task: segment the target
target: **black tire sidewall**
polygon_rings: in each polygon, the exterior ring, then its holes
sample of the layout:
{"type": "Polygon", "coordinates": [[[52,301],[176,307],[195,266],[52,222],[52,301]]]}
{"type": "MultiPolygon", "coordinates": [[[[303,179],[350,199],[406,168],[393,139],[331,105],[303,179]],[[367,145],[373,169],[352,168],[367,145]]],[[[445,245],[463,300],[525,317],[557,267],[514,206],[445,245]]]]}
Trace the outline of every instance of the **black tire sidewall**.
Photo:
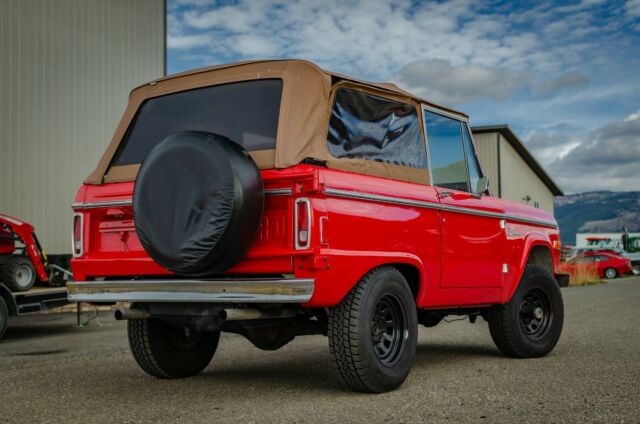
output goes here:
{"type": "Polygon", "coordinates": [[[521,349],[525,351],[526,356],[536,357],[545,355],[554,348],[558,341],[562,332],[564,317],[564,307],[561,293],[558,285],[549,273],[540,268],[535,267],[527,269],[519,286],[509,304],[511,318],[509,321],[510,330],[521,349]],[[520,306],[523,298],[531,289],[540,289],[547,295],[552,311],[551,321],[545,334],[540,339],[534,339],[526,335],[522,329],[520,323],[520,306]]]}
{"type": "Polygon", "coordinates": [[[1,340],[4,335],[8,325],[8,317],[9,313],[7,304],[2,296],[0,296],[0,338],[1,340]]]}
{"type": "Polygon", "coordinates": [[[371,381],[376,382],[379,386],[376,391],[388,391],[396,388],[405,380],[411,369],[413,364],[417,347],[417,338],[418,334],[417,315],[414,299],[406,281],[398,271],[388,270],[377,275],[375,279],[368,284],[361,300],[361,310],[359,314],[358,342],[362,348],[360,352],[366,363],[370,365],[371,381]],[[408,336],[405,340],[404,348],[398,361],[392,366],[386,366],[380,363],[374,352],[371,336],[371,323],[377,303],[386,294],[392,294],[397,297],[403,307],[407,318],[408,336]]]}
{"type": "Polygon", "coordinates": [[[146,326],[147,344],[146,349],[148,355],[152,357],[155,364],[168,378],[177,378],[194,376],[201,372],[210,362],[216,351],[220,335],[219,331],[199,334],[200,339],[196,345],[188,350],[182,350],[175,347],[171,340],[170,335],[171,331],[180,331],[183,329],[174,327],[159,319],[151,318],[144,323],[146,326]]]}

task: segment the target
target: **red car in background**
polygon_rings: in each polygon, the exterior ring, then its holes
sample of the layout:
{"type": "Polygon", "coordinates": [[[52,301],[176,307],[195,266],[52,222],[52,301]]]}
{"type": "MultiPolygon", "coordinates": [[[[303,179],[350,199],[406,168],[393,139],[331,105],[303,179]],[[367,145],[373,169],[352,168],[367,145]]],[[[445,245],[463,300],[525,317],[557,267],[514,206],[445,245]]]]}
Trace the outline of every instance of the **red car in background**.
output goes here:
{"type": "Polygon", "coordinates": [[[602,251],[588,251],[580,254],[568,261],[560,264],[561,272],[565,272],[571,275],[588,274],[596,275],[600,278],[612,279],[622,275],[631,273],[633,270],[630,260],[610,250],[604,250],[602,251]]]}

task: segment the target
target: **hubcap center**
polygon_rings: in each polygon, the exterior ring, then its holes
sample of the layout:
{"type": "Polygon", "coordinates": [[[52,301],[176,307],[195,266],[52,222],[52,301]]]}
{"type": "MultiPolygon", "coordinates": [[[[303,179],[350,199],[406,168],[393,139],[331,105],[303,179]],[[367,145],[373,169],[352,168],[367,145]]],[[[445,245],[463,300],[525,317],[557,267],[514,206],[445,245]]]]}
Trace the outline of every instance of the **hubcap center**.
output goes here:
{"type": "Polygon", "coordinates": [[[544,315],[543,309],[540,307],[536,307],[533,312],[533,315],[535,319],[542,319],[544,315]]]}

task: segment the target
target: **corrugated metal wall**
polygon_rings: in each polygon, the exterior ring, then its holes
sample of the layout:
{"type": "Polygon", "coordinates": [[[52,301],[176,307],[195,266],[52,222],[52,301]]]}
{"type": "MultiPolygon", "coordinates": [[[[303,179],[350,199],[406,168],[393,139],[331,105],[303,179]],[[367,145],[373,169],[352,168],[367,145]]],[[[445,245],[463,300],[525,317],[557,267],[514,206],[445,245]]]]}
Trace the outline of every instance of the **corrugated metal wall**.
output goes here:
{"type": "Polygon", "coordinates": [[[71,204],[82,181],[93,169],[109,141],[126,104],[129,91],[135,86],[163,75],[165,58],[165,5],[163,0],[3,0],[0,4],[0,141],[0,210],[34,224],[45,249],[51,253],[69,253],[71,204]]]}

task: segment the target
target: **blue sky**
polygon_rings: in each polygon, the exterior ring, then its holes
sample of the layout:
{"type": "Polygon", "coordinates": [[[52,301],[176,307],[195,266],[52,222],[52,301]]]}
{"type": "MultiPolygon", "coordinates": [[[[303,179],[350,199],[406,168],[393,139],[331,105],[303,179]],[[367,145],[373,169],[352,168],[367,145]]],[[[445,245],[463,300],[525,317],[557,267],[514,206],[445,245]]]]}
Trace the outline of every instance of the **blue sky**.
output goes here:
{"type": "Polygon", "coordinates": [[[457,108],[469,114],[472,125],[509,124],[567,193],[591,190],[640,190],[640,0],[616,1],[589,0],[560,2],[467,1],[463,0],[428,2],[394,0],[332,1],[250,1],[168,0],[168,73],[199,67],[257,58],[300,58],[310,60],[327,69],[374,81],[389,81],[434,101],[457,108]]]}

